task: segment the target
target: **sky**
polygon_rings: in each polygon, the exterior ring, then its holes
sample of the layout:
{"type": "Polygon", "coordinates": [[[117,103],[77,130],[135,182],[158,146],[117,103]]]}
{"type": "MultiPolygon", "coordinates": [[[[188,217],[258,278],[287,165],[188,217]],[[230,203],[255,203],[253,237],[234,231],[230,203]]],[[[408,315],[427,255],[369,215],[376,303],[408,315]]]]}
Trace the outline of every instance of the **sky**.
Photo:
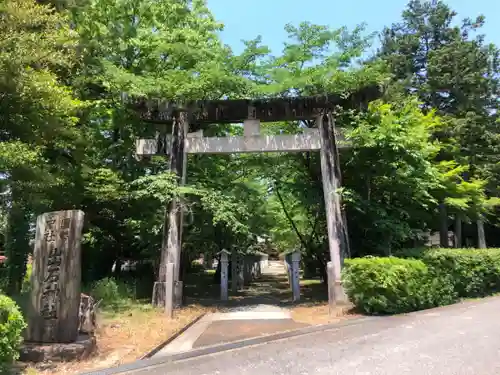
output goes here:
{"type": "MultiPolygon", "coordinates": [[[[216,19],[224,24],[225,28],[221,35],[223,42],[230,45],[237,54],[243,50],[242,40],[254,39],[258,35],[262,36],[264,44],[271,48],[274,53],[279,54],[286,39],[286,34],[283,29],[285,24],[290,23],[297,25],[304,20],[315,24],[328,25],[335,29],[346,25],[350,30],[359,24],[366,23],[368,32],[379,31],[385,26],[399,21],[401,13],[408,0],[262,0],[207,0],[209,7],[216,19]]],[[[486,35],[486,41],[494,43],[500,46],[500,0],[447,0],[447,4],[458,13],[457,19],[462,19],[468,17],[473,18],[481,14],[486,16],[486,23],[482,33],[486,35]]],[[[376,46],[371,49],[375,50],[376,46]]]]}

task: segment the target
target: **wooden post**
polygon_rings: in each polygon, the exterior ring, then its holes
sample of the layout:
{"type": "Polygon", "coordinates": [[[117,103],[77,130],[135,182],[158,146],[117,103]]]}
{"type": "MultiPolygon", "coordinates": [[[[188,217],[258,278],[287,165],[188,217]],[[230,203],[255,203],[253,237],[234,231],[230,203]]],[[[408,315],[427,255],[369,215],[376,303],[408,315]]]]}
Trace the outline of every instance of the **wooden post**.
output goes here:
{"type": "Polygon", "coordinates": [[[33,258],[31,302],[29,307],[28,318],[29,323],[26,333],[26,341],[45,343],[71,343],[77,340],[79,323],[78,315],[80,300],[81,270],[81,239],[84,217],[84,213],[79,210],[46,213],[38,216],[37,221],[34,254],[33,258]]]}
{"type": "Polygon", "coordinates": [[[338,152],[336,146],[334,120],[332,116],[325,115],[321,115],[317,118],[318,128],[320,129],[321,141],[321,147],[320,154],[323,186],[329,245],[330,257],[333,267],[334,279],[333,277],[334,296],[335,302],[342,302],[346,301],[346,297],[341,282],[342,253],[346,253],[347,250],[342,251],[341,246],[347,247],[348,239],[343,237],[346,233],[342,215],[340,198],[337,191],[340,186],[339,168],[335,167],[338,162],[338,152]]]}
{"type": "MultiPolygon", "coordinates": [[[[173,291],[166,290],[166,296],[172,296],[175,300],[173,305],[180,305],[182,298],[182,285],[179,281],[181,254],[181,244],[182,206],[179,198],[176,197],[169,202],[166,208],[163,232],[161,263],[160,268],[160,282],[166,282],[168,275],[161,273],[164,269],[166,273],[168,263],[173,263],[174,283],[171,285],[173,291]]],[[[172,129],[172,136],[170,144],[170,161],[169,168],[171,172],[178,176],[178,183],[182,183],[183,179],[182,175],[184,167],[184,140],[188,125],[186,112],[179,112],[174,118],[172,129]]],[[[167,289],[170,285],[165,285],[167,289]]],[[[165,304],[170,303],[165,300],[165,304]]]]}
{"type": "MultiPolygon", "coordinates": [[[[180,269],[181,265],[182,239],[184,219],[184,200],[180,198],[179,228],[179,244],[178,242],[179,259],[176,270],[175,287],[175,306],[178,307],[182,306],[183,298],[183,280],[181,280],[180,269]]],[[[188,114],[185,112],[181,112],[179,118],[179,130],[178,128],[180,142],[182,147],[179,151],[182,158],[182,171],[180,177],[180,186],[185,186],[187,179],[187,162],[188,158],[185,147],[185,142],[189,129],[188,114]]]]}

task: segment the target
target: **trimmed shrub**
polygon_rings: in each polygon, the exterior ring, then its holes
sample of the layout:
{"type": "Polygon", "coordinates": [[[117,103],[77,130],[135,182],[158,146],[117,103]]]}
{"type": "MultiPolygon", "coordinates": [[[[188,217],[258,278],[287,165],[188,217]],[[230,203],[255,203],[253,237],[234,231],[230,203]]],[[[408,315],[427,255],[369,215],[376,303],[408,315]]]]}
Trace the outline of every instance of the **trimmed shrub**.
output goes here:
{"type": "Polygon", "coordinates": [[[22,341],[22,333],[26,326],[22,315],[19,309],[13,300],[6,296],[0,294],[0,373],[4,373],[1,371],[7,371],[7,369],[19,356],[19,348],[22,341]]]}
{"type": "Polygon", "coordinates": [[[438,277],[450,277],[453,282],[455,291],[459,298],[483,297],[500,291],[500,249],[440,249],[438,250],[424,252],[421,259],[438,277]]]}
{"type": "Polygon", "coordinates": [[[456,297],[452,285],[448,278],[438,278],[431,272],[423,261],[412,259],[404,259],[393,257],[368,257],[346,260],[343,276],[344,287],[349,298],[359,309],[370,314],[385,314],[404,313],[437,306],[452,303],[456,297]]]}
{"type": "Polygon", "coordinates": [[[350,260],[346,260],[346,266],[343,272],[344,285],[351,301],[360,309],[370,314],[386,314],[407,312],[452,303],[461,298],[484,297],[500,291],[500,249],[441,249],[437,248],[425,249],[405,249],[397,253],[401,257],[379,258],[370,257],[350,260]]]}
{"type": "Polygon", "coordinates": [[[500,249],[460,249],[438,248],[432,248],[428,249],[406,249],[399,252],[398,255],[405,258],[421,259],[429,268],[433,273],[440,277],[448,277],[453,280],[454,288],[456,293],[460,298],[481,297],[493,294],[500,291],[500,249]]]}

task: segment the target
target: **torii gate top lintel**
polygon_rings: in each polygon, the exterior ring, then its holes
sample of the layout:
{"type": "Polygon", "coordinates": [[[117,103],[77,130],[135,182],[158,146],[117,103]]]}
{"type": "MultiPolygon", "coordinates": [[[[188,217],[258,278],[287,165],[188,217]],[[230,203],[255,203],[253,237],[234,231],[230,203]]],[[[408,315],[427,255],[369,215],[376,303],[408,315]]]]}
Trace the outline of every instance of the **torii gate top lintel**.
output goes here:
{"type": "Polygon", "coordinates": [[[248,119],[254,119],[264,122],[303,120],[314,119],[321,111],[333,110],[338,106],[345,108],[363,108],[371,101],[380,97],[380,86],[368,86],[349,95],[330,94],[319,96],[276,98],[252,100],[248,99],[222,100],[208,100],[192,101],[184,103],[175,103],[165,100],[144,98],[131,100],[130,105],[140,116],[143,121],[153,123],[171,123],[176,112],[183,111],[189,113],[189,124],[232,123],[238,123],[248,119]]]}

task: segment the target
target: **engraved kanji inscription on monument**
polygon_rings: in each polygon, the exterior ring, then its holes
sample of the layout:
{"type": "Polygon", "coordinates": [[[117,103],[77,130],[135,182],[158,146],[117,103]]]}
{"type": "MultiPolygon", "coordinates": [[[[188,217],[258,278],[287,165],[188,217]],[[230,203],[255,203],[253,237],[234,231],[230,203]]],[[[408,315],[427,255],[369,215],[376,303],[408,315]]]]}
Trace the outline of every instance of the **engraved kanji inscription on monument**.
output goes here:
{"type": "Polygon", "coordinates": [[[78,331],[78,312],[80,297],[81,271],[81,241],[84,213],[78,210],[71,211],[61,211],[42,214],[37,219],[37,223],[32,274],[32,290],[27,333],[26,341],[49,343],[53,342],[66,343],[73,342],[77,339],[78,331]]]}

